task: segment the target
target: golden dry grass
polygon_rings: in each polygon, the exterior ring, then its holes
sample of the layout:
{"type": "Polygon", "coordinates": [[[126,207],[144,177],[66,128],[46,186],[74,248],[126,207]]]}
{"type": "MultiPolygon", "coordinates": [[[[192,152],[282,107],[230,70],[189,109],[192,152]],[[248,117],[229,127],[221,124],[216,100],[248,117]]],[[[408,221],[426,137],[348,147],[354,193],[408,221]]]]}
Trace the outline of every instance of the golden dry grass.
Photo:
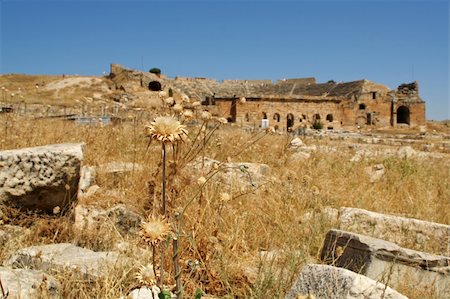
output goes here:
{"type": "MultiPolygon", "coordinates": [[[[423,160],[400,158],[374,158],[356,163],[349,161],[354,152],[339,143],[326,140],[305,139],[305,143],[340,147],[339,151],[326,153],[318,151],[312,154],[311,158],[303,161],[293,161],[288,146],[291,136],[244,132],[237,128],[223,127],[216,131],[205,149],[204,155],[224,162],[229,158],[233,161],[265,163],[271,167],[273,180],[252,193],[224,189],[212,180],[207,182],[201,191],[196,181],[200,175],[187,168],[178,170],[177,176],[169,178],[168,195],[170,216],[185,207],[180,245],[180,261],[186,297],[192,297],[197,287],[206,293],[225,298],[283,298],[303,264],[317,260],[326,231],[334,225],[325,216],[304,217],[305,213],[322,211],[326,207],[356,207],[384,213],[397,214],[440,223],[450,224],[449,202],[450,194],[449,160],[423,160]],[[371,184],[363,169],[377,163],[383,163],[387,172],[380,181],[371,184]],[[274,252],[277,258],[261,258],[260,251],[274,252]],[[220,199],[224,190],[232,196],[228,202],[220,199]],[[198,261],[198,267],[193,269],[186,266],[189,261],[198,261]]],[[[83,126],[63,121],[25,118],[15,115],[2,114],[0,118],[0,128],[3,133],[7,124],[7,134],[1,134],[0,150],[68,142],[85,142],[85,164],[96,166],[115,161],[135,162],[143,165],[144,169],[117,178],[100,174],[96,181],[103,189],[83,202],[108,208],[117,203],[123,203],[143,216],[148,214],[150,205],[147,182],[153,179],[156,187],[152,199],[160,200],[159,194],[161,147],[154,142],[146,152],[148,143],[143,134],[144,123],[126,122],[116,126],[83,126]],[[104,191],[113,189],[117,191],[115,197],[104,191]]],[[[9,209],[7,223],[18,224],[28,227],[30,233],[9,242],[0,249],[0,261],[4,261],[15,249],[29,245],[70,242],[95,250],[112,250],[116,242],[126,240],[144,249],[149,248],[136,236],[123,236],[112,230],[86,232],[81,234],[73,231],[71,215],[61,216],[25,215],[9,209]]],[[[118,298],[137,285],[134,275],[138,266],[131,265],[118,269],[112,269],[106,278],[91,282],[82,281],[70,273],[56,273],[57,278],[62,278],[62,298],[118,298]]],[[[418,291],[404,289],[405,294],[412,298],[423,298],[424,294],[418,291]]],[[[188,127],[191,139],[199,129],[198,127],[188,127]]],[[[151,261],[146,256],[136,262],[143,265],[151,261]]],[[[438,298],[431,290],[427,290],[426,298],[438,298]]],[[[182,146],[182,153],[189,149],[189,143],[182,146]]],[[[165,266],[172,272],[172,267],[165,266]]]]}

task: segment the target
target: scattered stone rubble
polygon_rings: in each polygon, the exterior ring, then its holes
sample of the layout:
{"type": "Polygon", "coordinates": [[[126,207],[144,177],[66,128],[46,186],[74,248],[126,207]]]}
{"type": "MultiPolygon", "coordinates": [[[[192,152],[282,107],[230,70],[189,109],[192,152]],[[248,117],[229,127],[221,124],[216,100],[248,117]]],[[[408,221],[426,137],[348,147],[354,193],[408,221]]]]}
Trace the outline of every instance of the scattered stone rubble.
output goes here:
{"type": "MultiPolygon", "coordinates": [[[[434,293],[440,298],[445,298],[450,292],[450,226],[414,219],[377,213],[361,209],[344,207],[339,209],[326,208],[320,213],[308,213],[302,216],[305,221],[314,217],[324,217],[342,230],[332,229],[327,233],[321,253],[321,259],[330,266],[316,265],[307,265],[302,272],[286,298],[307,298],[308,293],[320,298],[381,298],[379,293],[354,295],[358,293],[350,291],[353,295],[337,294],[336,290],[344,291],[345,287],[334,285],[341,280],[326,278],[333,275],[324,272],[336,273],[337,269],[344,268],[358,274],[363,275],[370,281],[379,283],[384,289],[383,283],[394,288],[403,287],[434,288],[434,293]],[[311,282],[318,279],[318,283],[311,282]],[[320,269],[316,267],[326,267],[320,269]]],[[[407,298],[398,294],[391,298],[407,298]]],[[[366,291],[372,289],[367,286],[366,291]]]]}
{"type": "MultiPolygon", "coordinates": [[[[408,283],[421,288],[435,288],[437,294],[443,298],[450,293],[450,226],[420,220],[377,213],[360,209],[343,207],[339,209],[327,208],[321,213],[341,230],[333,229],[327,233],[320,258],[331,266],[310,264],[304,267],[286,298],[307,298],[310,294],[314,298],[407,298],[393,290],[408,283]]],[[[39,209],[50,213],[56,207],[66,208],[77,196],[81,198],[90,195],[99,187],[94,185],[96,172],[115,175],[143,169],[142,165],[127,163],[111,163],[97,167],[82,167],[83,144],[60,144],[0,152],[0,204],[10,205],[24,209],[39,209]]],[[[18,250],[0,269],[2,284],[7,286],[10,298],[34,298],[43,291],[51,298],[56,297],[59,285],[55,278],[41,271],[76,271],[87,279],[99,279],[107,269],[129,261],[116,252],[96,252],[68,243],[34,246],[18,250]]],[[[207,176],[220,169],[214,180],[230,188],[256,188],[270,181],[271,168],[265,164],[249,163],[223,163],[209,158],[199,159],[189,165],[197,174],[207,176]]],[[[80,203],[74,210],[74,230],[97,230],[108,225],[123,236],[136,233],[142,220],[141,216],[131,211],[125,205],[118,205],[106,210],[80,203]]],[[[3,224],[0,228],[0,246],[27,232],[25,228],[3,224]]],[[[294,153],[310,153],[321,149],[306,146],[300,138],[294,138],[289,146],[294,153]]],[[[383,164],[376,164],[365,169],[372,183],[381,179],[385,170],[383,164]]],[[[135,289],[128,295],[132,298],[155,297],[156,289],[135,289]]],[[[417,152],[408,146],[397,151],[396,155],[404,157],[415,157],[417,152]]],[[[118,251],[128,251],[131,245],[118,244],[118,251]]],[[[318,215],[302,215],[305,221],[318,215]]]]}

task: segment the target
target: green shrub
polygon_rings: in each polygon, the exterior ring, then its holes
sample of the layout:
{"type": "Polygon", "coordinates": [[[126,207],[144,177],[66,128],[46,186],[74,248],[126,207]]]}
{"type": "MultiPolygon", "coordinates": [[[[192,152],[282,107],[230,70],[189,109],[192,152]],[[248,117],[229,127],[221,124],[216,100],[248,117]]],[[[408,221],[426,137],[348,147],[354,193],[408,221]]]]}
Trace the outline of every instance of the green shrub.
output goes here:
{"type": "Polygon", "coordinates": [[[157,68],[152,68],[148,71],[151,73],[155,74],[159,76],[161,73],[161,69],[157,68]]]}

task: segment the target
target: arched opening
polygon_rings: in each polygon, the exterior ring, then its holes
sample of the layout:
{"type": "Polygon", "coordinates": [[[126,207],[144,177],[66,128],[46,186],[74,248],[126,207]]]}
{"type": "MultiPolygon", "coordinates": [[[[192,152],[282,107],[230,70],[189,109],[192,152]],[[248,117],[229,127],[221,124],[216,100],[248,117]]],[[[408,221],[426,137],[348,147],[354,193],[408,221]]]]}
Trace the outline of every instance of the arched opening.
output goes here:
{"type": "Polygon", "coordinates": [[[149,90],[154,91],[160,91],[162,90],[161,83],[157,81],[151,81],[148,85],[149,90]]]}
{"type": "Polygon", "coordinates": [[[273,117],[274,120],[276,120],[276,122],[280,122],[280,114],[276,113],[275,113],[273,117]]]}
{"type": "Polygon", "coordinates": [[[333,122],[333,115],[332,114],[328,114],[326,117],[326,120],[329,122],[333,122]]]}
{"type": "Polygon", "coordinates": [[[262,113],[262,119],[267,119],[267,113],[263,112],[262,113]]]}
{"type": "Polygon", "coordinates": [[[232,99],[230,110],[231,121],[228,121],[234,123],[236,122],[237,114],[237,101],[234,97],[234,99],[232,99]]]}
{"type": "Polygon", "coordinates": [[[294,115],[290,113],[288,114],[287,115],[287,129],[288,131],[292,130],[292,129],[294,125],[294,115]]]}
{"type": "Polygon", "coordinates": [[[315,121],[317,121],[321,119],[320,114],[314,114],[313,119],[315,121]]]}
{"type": "Polygon", "coordinates": [[[245,121],[248,122],[250,121],[249,113],[246,113],[245,116],[245,121]]]}
{"type": "Polygon", "coordinates": [[[367,113],[367,120],[366,124],[368,125],[372,125],[372,114],[371,113],[367,113]]]}
{"type": "Polygon", "coordinates": [[[404,106],[400,106],[397,110],[397,124],[410,124],[410,111],[408,107],[404,106]]]}
{"type": "Polygon", "coordinates": [[[366,109],[366,105],[364,104],[359,104],[359,110],[365,110],[366,109]]]}

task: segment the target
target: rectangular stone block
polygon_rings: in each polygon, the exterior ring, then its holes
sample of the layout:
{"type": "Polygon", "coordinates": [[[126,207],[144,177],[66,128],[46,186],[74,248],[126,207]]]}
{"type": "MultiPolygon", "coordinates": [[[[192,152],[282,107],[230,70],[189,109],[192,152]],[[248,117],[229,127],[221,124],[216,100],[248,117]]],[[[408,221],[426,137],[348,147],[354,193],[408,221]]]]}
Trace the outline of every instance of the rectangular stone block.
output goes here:
{"type": "Polygon", "coordinates": [[[403,248],[391,242],[366,236],[339,230],[332,229],[327,233],[321,253],[321,258],[325,263],[345,268],[373,279],[381,282],[394,288],[406,286],[424,288],[435,288],[435,293],[444,296],[444,294],[450,294],[450,258],[421,252],[409,249],[403,248]]]}
{"type": "Polygon", "coordinates": [[[83,144],[79,143],[75,144],[59,144],[13,150],[0,151],[0,203],[23,209],[36,210],[51,212],[56,207],[63,211],[73,201],[77,198],[78,188],[80,177],[80,170],[83,158],[83,144]]]}
{"type": "Polygon", "coordinates": [[[387,299],[406,299],[408,298],[381,283],[364,276],[345,269],[326,265],[312,264],[307,264],[302,270],[285,299],[311,298],[324,299],[378,299],[382,298],[387,299]]]}
{"type": "Polygon", "coordinates": [[[416,250],[430,252],[441,255],[450,256],[450,225],[429,222],[421,220],[396,216],[377,213],[361,209],[353,208],[341,208],[339,211],[339,228],[344,230],[366,235],[396,243],[403,247],[411,248],[416,250]]]}

